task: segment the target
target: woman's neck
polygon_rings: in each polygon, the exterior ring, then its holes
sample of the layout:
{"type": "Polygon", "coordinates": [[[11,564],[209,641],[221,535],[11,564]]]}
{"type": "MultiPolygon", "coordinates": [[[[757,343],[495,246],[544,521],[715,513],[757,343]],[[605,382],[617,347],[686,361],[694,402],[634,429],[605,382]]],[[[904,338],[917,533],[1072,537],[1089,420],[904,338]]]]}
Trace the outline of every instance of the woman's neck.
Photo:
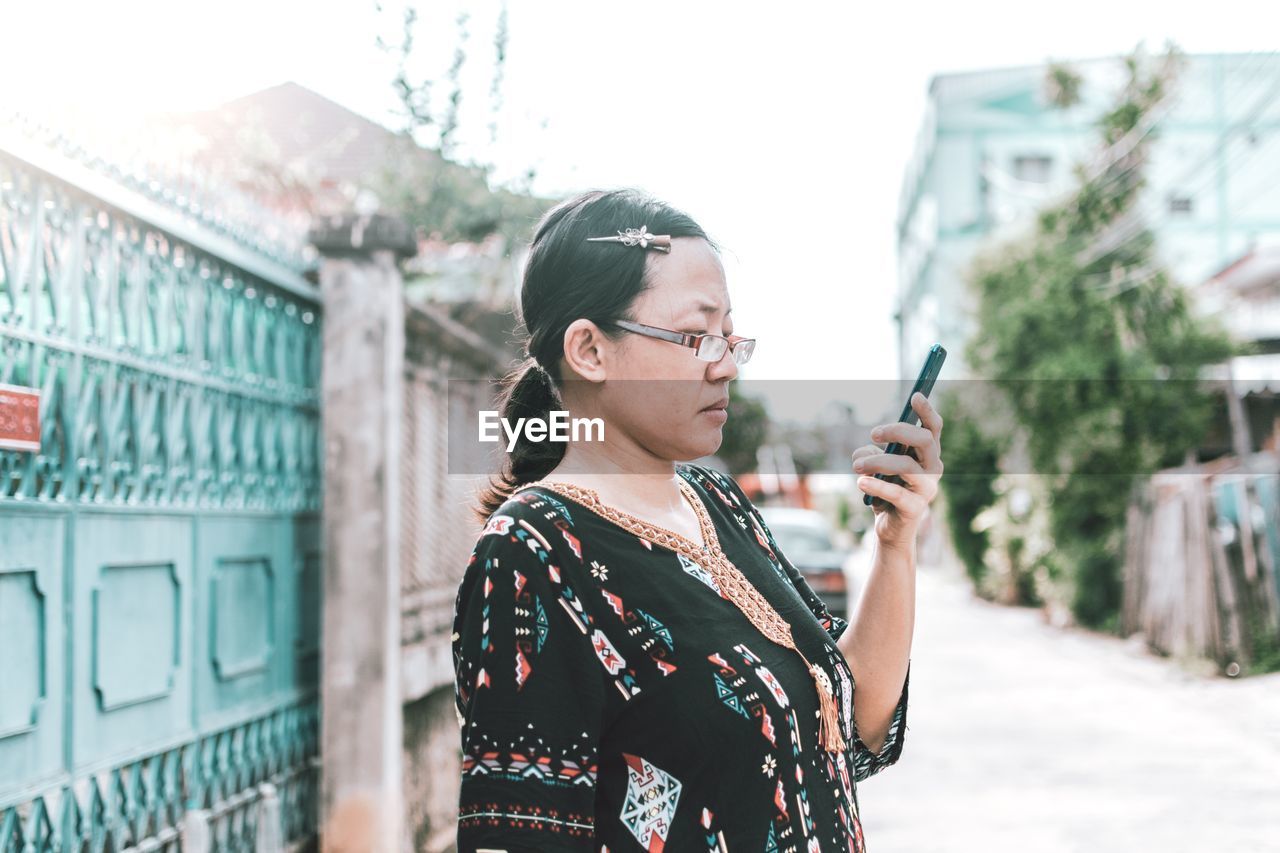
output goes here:
{"type": "Polygon", "coordinates": [[[676,473],[674,462],[635,453],[609,453],[606,448],[570,444],[562,461],[542,479],[579,485],[595,490],[603,501],[638,515],[684,514],[688,511],[680,491],[681,476],[676,473]]]}

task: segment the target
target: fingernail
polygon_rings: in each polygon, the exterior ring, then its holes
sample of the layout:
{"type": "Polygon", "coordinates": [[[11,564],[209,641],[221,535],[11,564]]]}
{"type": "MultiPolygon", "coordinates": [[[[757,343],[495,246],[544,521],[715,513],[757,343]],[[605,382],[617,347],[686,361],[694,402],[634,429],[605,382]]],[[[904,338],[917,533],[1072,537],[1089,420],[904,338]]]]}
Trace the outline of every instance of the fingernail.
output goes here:
{"type": "Polygon", "coordinates": [[[883,430],[879,428],[874,428],[871,433],[872,440],[880,440],[883,435],[883,430]]]}
{"type": "Polygon", "coordinates": [[[854,464],[854,471],[861,471],[865,469],[865,464],[863,459],[857,459],[854,464]]]}

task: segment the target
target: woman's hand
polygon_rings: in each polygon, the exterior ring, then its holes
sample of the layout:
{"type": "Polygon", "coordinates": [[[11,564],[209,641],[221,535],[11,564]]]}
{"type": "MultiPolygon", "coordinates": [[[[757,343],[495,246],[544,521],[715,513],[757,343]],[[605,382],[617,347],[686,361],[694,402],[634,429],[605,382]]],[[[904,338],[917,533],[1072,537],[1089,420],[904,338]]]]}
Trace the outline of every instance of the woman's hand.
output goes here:
{"type": "Polygon", "coordinates": [[[871,439],[884,443],[896,442],[908,446],[905,454],[887,454],[877,445],[865,445],[852,453],[854,472],[859,475],[858,486],[865,492],[882,500],[873,502],[876,533],[881,547],[908,549],[914,542],[918,527],[937,493],[943,469],[940,442],[943,420],[926,397],[917,391],[910,403],[922,422],[920,426],[899,422],[881,425],[872,430],[871,439]],[[901,476],[905,486],[874,478],[875,473],[901,476]]]}

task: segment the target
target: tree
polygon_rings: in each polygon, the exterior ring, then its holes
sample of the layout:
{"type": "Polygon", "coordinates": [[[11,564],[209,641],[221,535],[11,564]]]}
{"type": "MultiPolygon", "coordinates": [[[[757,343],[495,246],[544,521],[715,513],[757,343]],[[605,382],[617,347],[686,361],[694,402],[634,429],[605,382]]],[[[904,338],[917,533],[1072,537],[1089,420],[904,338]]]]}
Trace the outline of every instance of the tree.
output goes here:
{"type": "Polygon", "coordinates": [[[726,465],[734,476],[757,469],[757,452],[765,440],[769,421],[766,407],[759,399],[743,395],[737,382],[729,382],[729,398],[728,418],[722,430],[722,443],[716,454],[726,465]]]}
{"type": "MultiPolygon", "coordinates": [[[[1187,295],[1155,258],[1154,238],[1135,205],[1143,188],[1148,147],[1156,135],[1156,109],[1168,95],[1183,60],[1174,47],[1152,64],[1139,52],[1125,59],[1129,79],[1116,104],[1097,122],[1104,147],[1097,161],[1076,167],[1077,188],[1067,199],[1042,210],[1031,233],[980,257],[970,273],[977,299],[977,332],[965,356],[1009,400],[1013,427],[1024,434],[1032,470],[1049,479],[1051,534],[1062,564],[1071,575],[1071,609],[1077,621],[1093,627],[1114,628],[1121,601],[1121,568],[1125,511],[1133,484],[1154,471],[1177,463],[1204,436],[1213,400],[1196,382],[1202,368],[1237,352],[1223,331],[1203,325],[1191,312],[1187,295]]],[[[1054,85],[1069,91],[1073,75],[1055,65],[1054,85]]]]}
{"type": "MultiPolygon", "coordinates": [[[[399,42],[393,43],[379,36],[377,46],[396,57],[396,71],[392,83],[403,109],[402,143],[385,170],[379,185],[379,196],[412,225],[447,242],[480,242],[493,233],[502,234],[508,246],[528,238],[532,226],[553,201],[535,196],[529,191],[537,169],[528,167],[515,186],[493,187],[494,163],[483,160],[466,164],[456,162],[462,104],[470,99],[462,77],[470,56],[471,12],[461,11],[453,22],[452,58],[441,75],[417,69],[426,65],[417,33],[423,25],[418,7],[410,4],[401,11],[399,42]]],[[[509,35],[507,8],[503,3],[494,22],[493,69],[488,87],[489,143],[496,142],[509,35]]],[[[380,1],[376,5],[379,13],[386,11],[380,1]]]]}

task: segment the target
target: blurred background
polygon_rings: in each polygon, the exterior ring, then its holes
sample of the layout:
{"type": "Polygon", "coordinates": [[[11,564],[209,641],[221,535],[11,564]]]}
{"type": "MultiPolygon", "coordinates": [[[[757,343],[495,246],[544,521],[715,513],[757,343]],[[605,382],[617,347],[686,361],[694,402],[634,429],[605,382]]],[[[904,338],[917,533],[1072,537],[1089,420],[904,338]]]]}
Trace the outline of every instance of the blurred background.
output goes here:
{"type": "Polygon", "coordinates": [[[1005,1],[867,8],[821,4],[369,3],[127,3],[46,3],[5,10],[0,117],[0,852],[94,850],[450,850],[461,761],[449,649],[454,596],[479,527],[469,507],[483,473],[450,457],[451,424],[493,406],[494,383],[520,354],[513,306],[532,224],[553,203],[587,188],[637,186],[689,211],[722,245],[737,329],[761,342],[736,383],[722,449],[702,461],[732,474],[762,507],[783,549],[835,611],[854,619],[875,544],[848,462],[873,425],[895,419],[931,343],[950,351],[933,398],[945,417],[943,489],[921,531],[909,738],[902,762],[860,789],[866,829],[878,851],[1280,850],[1280,189],[1280,54],[1262,8],[1234,1],[1199,9],[1091,2],[1038,10],[1005,1]]]}

